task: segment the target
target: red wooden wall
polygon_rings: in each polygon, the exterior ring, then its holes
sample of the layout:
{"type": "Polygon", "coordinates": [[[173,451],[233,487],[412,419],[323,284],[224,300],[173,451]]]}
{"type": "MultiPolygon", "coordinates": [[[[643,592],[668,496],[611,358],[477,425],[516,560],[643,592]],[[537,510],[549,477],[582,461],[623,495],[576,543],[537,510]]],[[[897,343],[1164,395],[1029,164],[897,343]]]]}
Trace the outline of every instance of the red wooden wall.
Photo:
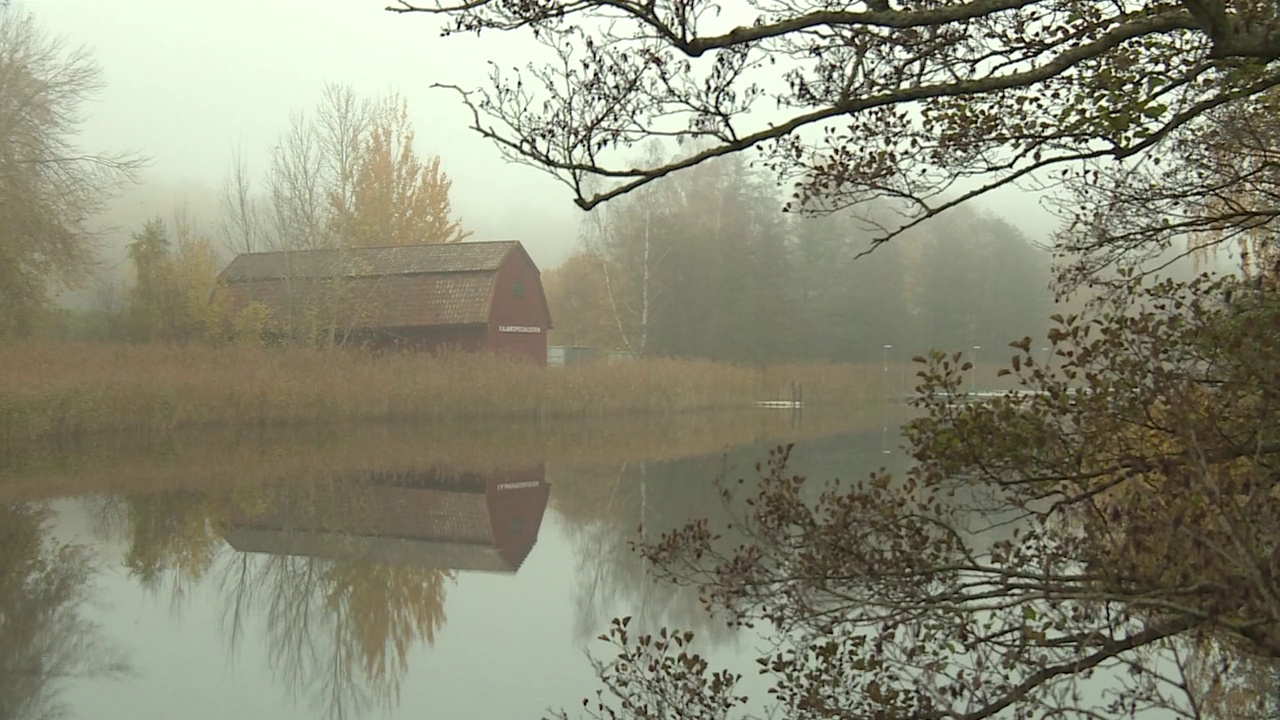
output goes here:
{"type": "Polygon", "coordinates": [[[510,253],[495,278],[488,330],[489,345],[497,352],[512,355],[546,366],[547,354],[547,332],[552,326],[538,269],[522,249],[510,253]]]}

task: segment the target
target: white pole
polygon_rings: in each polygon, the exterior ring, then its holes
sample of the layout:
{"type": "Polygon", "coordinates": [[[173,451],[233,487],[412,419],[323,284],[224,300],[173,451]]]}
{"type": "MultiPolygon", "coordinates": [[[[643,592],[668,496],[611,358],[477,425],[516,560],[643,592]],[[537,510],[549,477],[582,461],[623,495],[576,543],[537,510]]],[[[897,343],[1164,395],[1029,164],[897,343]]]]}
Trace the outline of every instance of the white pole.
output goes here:
{"type": "Polygon", "coordinates": [[[972,347],[974,352],[973,361],[972,360],[973,367],[971,371],[970,386],[970,393],[974,392],[974,386],[978,361],[979,352],[981,348],[977,345],[972,347]]]}

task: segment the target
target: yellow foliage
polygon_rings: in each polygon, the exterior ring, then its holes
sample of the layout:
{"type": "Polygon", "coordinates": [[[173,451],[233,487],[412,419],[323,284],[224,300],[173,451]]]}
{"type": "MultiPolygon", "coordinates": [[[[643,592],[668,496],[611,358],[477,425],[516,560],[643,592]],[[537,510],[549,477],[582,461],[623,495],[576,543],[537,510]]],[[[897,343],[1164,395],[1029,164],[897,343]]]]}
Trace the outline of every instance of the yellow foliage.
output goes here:
{"type": "Polygon", "coordinates": [[[549,335],[549,344],[582,345],[605,349],[622,348],[622,341],[606,281],[603,263],[608,262],[598,254],[588,251],[578,251],[544,275],[544,287],[555,326],[549,335]]]}
{"type": "Polygon", "coordinates": [[[176,247],[170,247],[162,225],[157,220],[149,223],[130,248],[137,273],[137,282],[131,293],[128,320],[130,335],[134,340],[161,340],[182,342],[220,340],[225,334],[227,320],[225,304],[213,301],[220,259],[209,240],[185,232],[181,233],[176,247]]]}
{"type": "Polygon", "coordinates": [[[342,196],[333,198],[338,233],[347,245],[367,247],[457,242],[471,234],[462,230],[460,221],[453,220],[449,197],[451,182],[441,168],[439,157],[433,157],[424,164],[414,151],[414,133],[408,119],[407,107],[402,100],[393,97],[384,106],[376,119],[355,179],[350,207],[342,196]]]}
{"type": "Polygon", "coordinates": [[[219,259],[211,244],[202,237],[180,242],[176,252],[168,259],[169,271],[176,286],[186,288],[183,321],[186,325],[182,329],[186,339],[215,339],[221,336],[226,322],[225,305],[211,301],[217,280],[219,259]]]}
{"type": "Polygon", "coordinates": [[[268,331],[272,325],[272,314],[271,309],[262,303],[255,301],[250,303],[237,314],[234,320],[232,328],[232,340],[238,345],[254,347],[262,346],[268,331]]]}
{"type": "Polygon", "coordinates": [[[455,574],[449,570],[364,563],[337,562],[326,573],[328,590],[326,606],[348,619],[342,625],[341,641],[360,662],[365,677],[385,695],[384,700],[398,699],[401,680],[408,668],[408,653],[416,643],[433,644],[437,633],[446,621],[445,605],[446,583],[454,579],[455,574]]]}

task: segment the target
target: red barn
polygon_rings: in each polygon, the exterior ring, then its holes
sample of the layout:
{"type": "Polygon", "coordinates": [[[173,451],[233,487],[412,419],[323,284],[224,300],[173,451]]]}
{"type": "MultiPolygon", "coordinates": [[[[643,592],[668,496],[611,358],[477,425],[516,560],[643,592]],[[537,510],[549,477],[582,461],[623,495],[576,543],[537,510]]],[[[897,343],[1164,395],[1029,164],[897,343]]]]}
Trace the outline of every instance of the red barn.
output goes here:
{"type": "Polygon", "coordinates": [[[325,332],[338,342],[356,342],[382,348],[399,347],[434,350],[492,351],[546,364],[547,331],[553,326],[537,266],[517,240],[406,246],[251,253],[238,255],[220,275],[218,293],[222,293],[234,317],[256,302],[268,312],[270,325],[281,333],[325,332]]]}
{"type": "Polygon", "coordinates": [[[400,473],[373,473],[364,477],[288,483],[268,488],[261,503],[251,508],[235,506],[222,535],[232,547],[242,552],[352,560],[440,569],[515,574],[535,546],[550,492],[543,465],[483,473],[448,471],[436,468],[400,473]]]}

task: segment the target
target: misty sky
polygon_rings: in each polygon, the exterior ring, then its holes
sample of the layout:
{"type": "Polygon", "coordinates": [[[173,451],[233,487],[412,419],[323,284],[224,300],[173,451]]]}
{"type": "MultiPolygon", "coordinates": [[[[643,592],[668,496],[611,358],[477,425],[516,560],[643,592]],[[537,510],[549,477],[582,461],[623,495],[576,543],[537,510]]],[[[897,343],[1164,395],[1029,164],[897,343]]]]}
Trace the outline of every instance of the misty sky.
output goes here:
{"type": "MultiPolygon", "coordinates": [[[[349,83],[362,95],[375,96],[399,89],[410,103],[420,154],[438,154],[453,182],[453,204],[477,239],[511,238],[524,240],[541,265],[554,264],[573,243],[579,214],[566,187],[534,170],[504,162],[496,150],[467,129],[468,113],[448,91],[430,89],[432,81],[475,85],[487,70],[485,53],[499,44],[468,37],[440,39],[434,17],[391,15],[378,0],[251,1],[230,0],[214,3],[175,3],[158,0],[40,0],[14,4],[32,11],[47,30],[90,48],[103,71],[106,87],[92,106],[82,135],[85,148],[96,150],[137,149],[152,157],[146,181],[171,186],[203,185],[210,193],[219,187],[236,143],[242,144],[255,176],[264,173],[268,149],[288,126],[290,112],[313,108],[326,81],[349,83]]],[[[511,37],[500,44],[510,49],[511,37]]]]}
{"type": "MultiPolygon", "coordinates": [[[[545,173],[504,161],[495,148],[467,128],[469,114],[452,93],[428,87],[434,82],[473,86],[484,81],[489,59],[505,65],[524,63],[538,48],[530,40],[511,34],[439,38],[437,19],[421,15],[397,15],[384,11],[386,0],[228,0],[206,3],[177,3],[160,0],[20,0],[13,5],[33,11],[46,30],[92,49],[107,86],[89,110],[82,139],[87,150],[140,150],[152,157],[145,192],[132,192],[128,200],[151,214],[169,212],[175,187],[185,189],[198,219],[212,224],[213,196],[229,165],[233,146],[242,145],[255,176],[262,177],[269,147],[287,127],[291,112],[314,107],[326,82],[350,83],[361,95],[376,96],[398,89],[409,102],[421,155],[439,155],[453,183],[453,205],[476,239],[520,239],[543,270],[558,263],[575,243],[580,212],[572,203],[572,193],[545,173]]],[[[1033,198],[1007,193],[982,203],[1039,240],[1052,226],[1033,198]]]]}

